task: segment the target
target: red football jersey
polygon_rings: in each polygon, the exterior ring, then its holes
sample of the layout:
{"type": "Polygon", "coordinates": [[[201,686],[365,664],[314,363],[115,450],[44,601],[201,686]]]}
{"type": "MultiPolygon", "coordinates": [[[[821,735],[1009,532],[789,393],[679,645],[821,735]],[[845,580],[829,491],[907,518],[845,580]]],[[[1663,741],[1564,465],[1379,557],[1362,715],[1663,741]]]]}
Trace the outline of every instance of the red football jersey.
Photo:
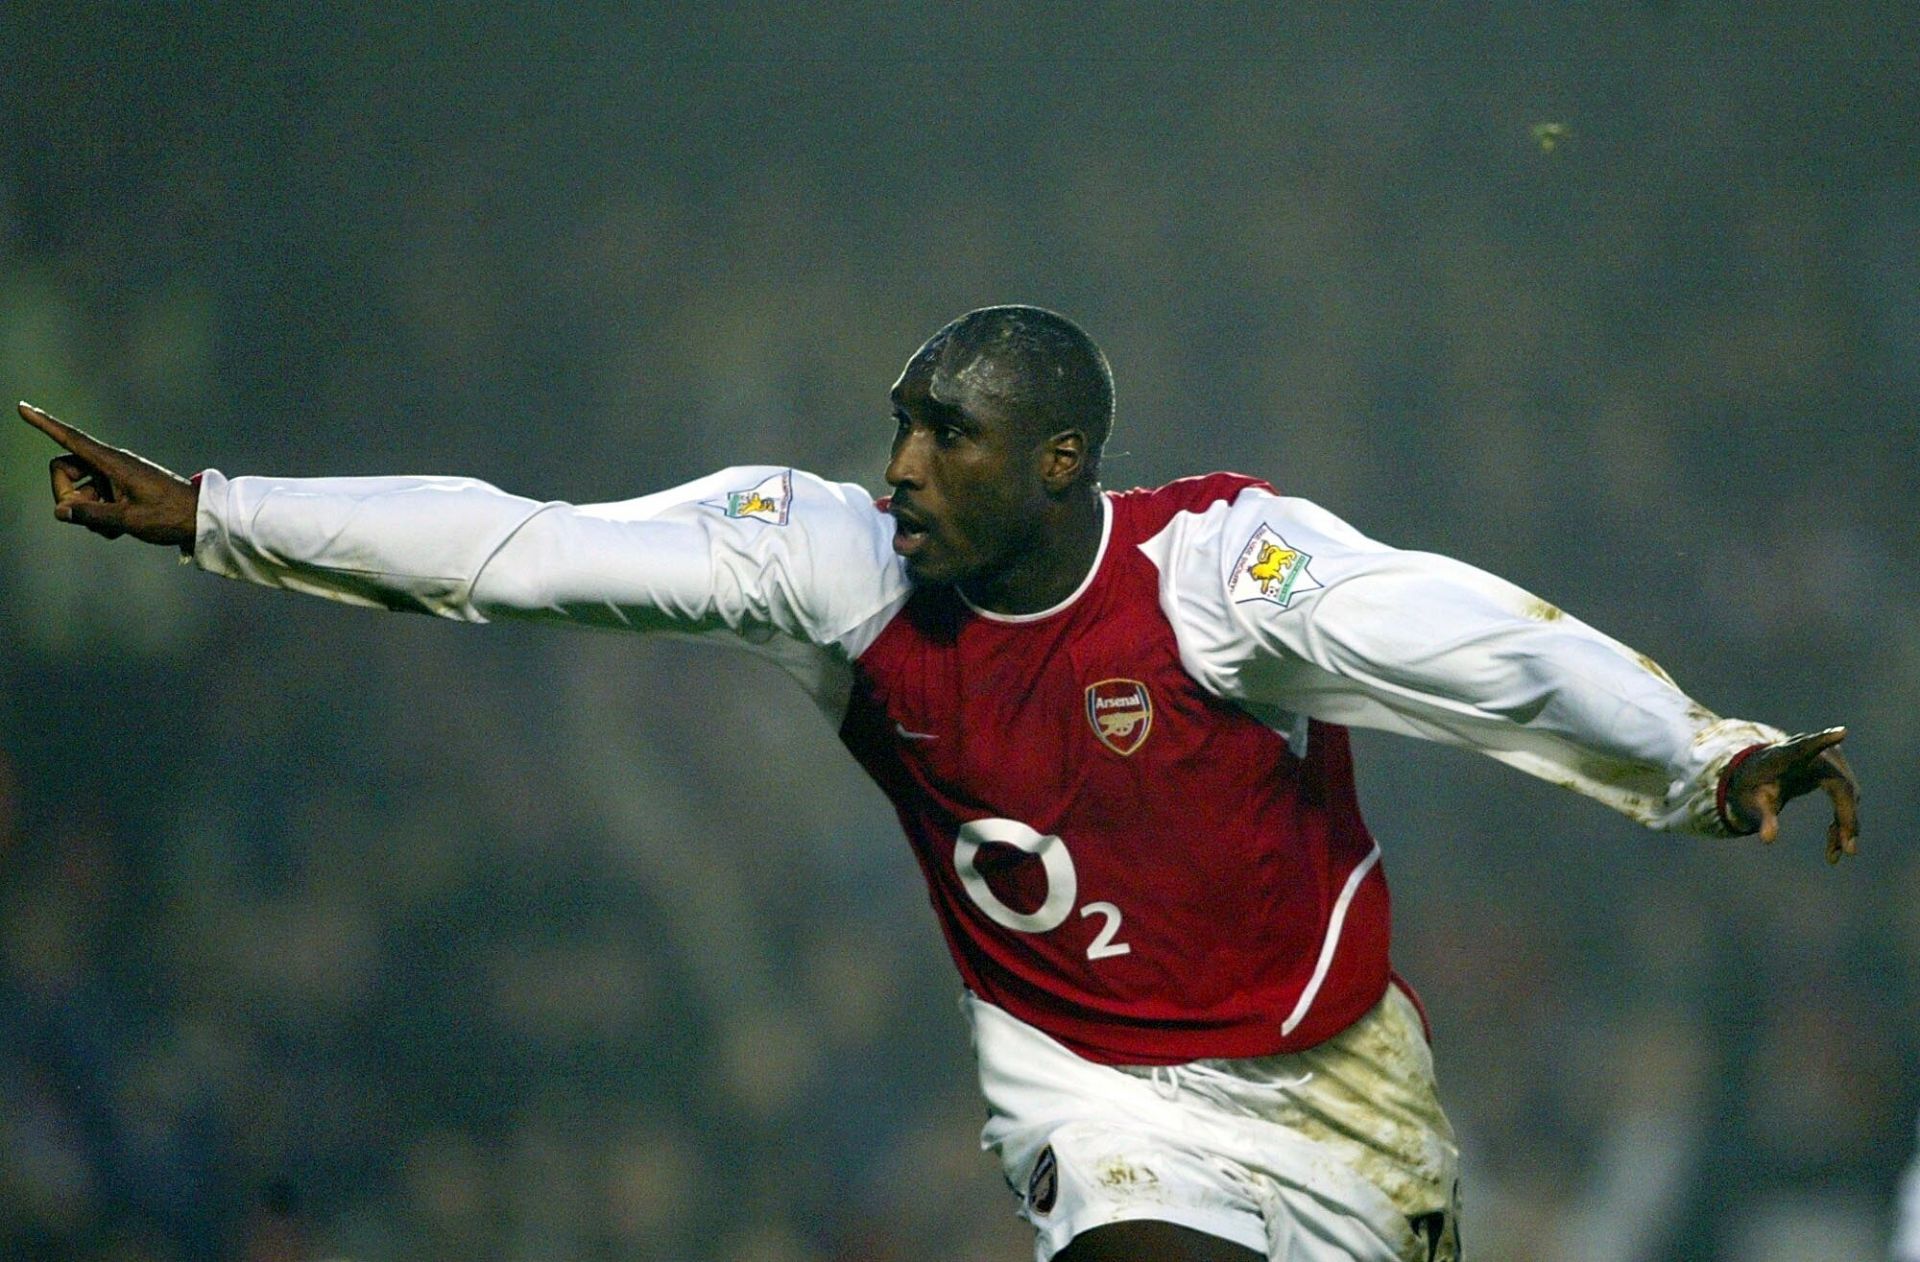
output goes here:
{"type": "Polygon", "coordinates": [[[1303,750],[1237,706],[1207,692],[1186,670],[1160,597],[1161,572],[1139,548],[1180,512],[1196,512],[1261,483],[1228,474],[1110,496],[1109,534],[1089,583],[1061,608],[1035,617],[975,612],[950,588],[918,590],[859,658],[841,738],[892,800],[929,883],[933,905],[963,979],[976,993],[1099,1062],[1149,1064],[1299,1050],[1334,1035],[1378,1001],[1388,982],[1389,901],[1378,849],[1359,815],[1344,727],[1311,723],[1303,750]]]}

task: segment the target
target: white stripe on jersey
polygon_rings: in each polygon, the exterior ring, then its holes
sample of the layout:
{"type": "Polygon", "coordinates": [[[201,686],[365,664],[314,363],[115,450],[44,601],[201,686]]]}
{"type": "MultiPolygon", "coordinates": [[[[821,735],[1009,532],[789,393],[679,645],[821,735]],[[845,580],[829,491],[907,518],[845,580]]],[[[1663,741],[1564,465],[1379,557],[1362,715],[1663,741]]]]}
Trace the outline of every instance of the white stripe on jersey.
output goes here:
{"type": "Polygon", "coordinates": [[[1361,882],[1381,860],[1381,849],[1376,841],[1366,858],[1350,873],[1335,904],[1313,974],[1302,992],[1292,1012],[1282,1024],[1282,1035],[1291,1035],[1307,1014],[1330,968],[1350,905],[1361,882]]]}

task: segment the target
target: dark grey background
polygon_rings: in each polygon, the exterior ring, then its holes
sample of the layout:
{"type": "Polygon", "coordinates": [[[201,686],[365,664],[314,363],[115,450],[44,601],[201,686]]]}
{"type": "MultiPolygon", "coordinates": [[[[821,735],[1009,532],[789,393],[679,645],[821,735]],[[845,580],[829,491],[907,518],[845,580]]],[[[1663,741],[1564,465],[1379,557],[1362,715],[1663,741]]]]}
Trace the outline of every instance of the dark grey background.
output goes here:
{"type": "MultiPolygon", "coordinates": [[[[1834,871],[1819,861],[1822,808],[1798,809],[1779,848],[1658,835],[1478,758],[1363,735],[1361,784],[1397,893],[1397,961],[1433,1009],[1439,1070],[1466,1153],[1467,1243],[1477,1259],[1857,1259],[1880,1254],[1914,1125],[1920,865],[1913,850],[1920,630],[1914,497],[1920,478],[1920,79],[1912,4],[1194,6],[507,6],[15,4],[0,19],[0,386],[179,468],[278,473],[466,472],[539,497],[621,499],[736,462],[788,462],[880,489],[888,383],[923,336],[970,306],[1028,300],[1069,312],[1106,345],[1120,384],[1111,485],[1233,467],[1323,502],[1378,537],[1479,562],[1651,653],[1708,706],[1798,729],[1845,721],[1868,798],[1862,856],[1834,871]],[[1546,153],[1536,124],[1572,129],[1546,153]]],[[[374,616],[216,582],[151,551],[56,528],[45,508],[45,440],[9,421],[0,454],[0,1255],[33,1259],[1019,1259],[1029,1247],[978,1130],[955,982],[893,818],[796,691],[755,663],[671,644],[374,616]]]]}

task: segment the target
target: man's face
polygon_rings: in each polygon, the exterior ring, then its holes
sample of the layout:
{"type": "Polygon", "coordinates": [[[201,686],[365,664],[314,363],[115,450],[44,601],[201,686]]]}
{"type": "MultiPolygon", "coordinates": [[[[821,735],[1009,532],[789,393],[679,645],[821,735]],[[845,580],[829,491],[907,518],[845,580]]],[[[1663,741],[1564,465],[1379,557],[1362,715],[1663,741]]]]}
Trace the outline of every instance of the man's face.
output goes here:
{"type": "Polygon", "coordinates": [[[1018,564],[1044,542],[1043,515],[1049,503],[1040,471],[1042,442],[996,397],[993,364],[977,360],[956,372],[941,363],[941,354],[929,344],[913,357],[890,392],[896,429],[885,479],[893,489],[891,510],[897,522],[893,548],[905,558],[910,579],[923,584],[969,583],[992,579],[1018,564]]]}

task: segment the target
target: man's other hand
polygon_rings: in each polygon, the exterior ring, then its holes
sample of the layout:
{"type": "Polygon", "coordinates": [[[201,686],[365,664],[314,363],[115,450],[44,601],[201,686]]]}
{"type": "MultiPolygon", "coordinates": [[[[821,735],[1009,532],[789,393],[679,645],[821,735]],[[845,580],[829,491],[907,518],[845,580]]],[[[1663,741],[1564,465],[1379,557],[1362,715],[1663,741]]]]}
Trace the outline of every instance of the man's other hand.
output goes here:
{"type": "Polygon", "coordinates": [[[1773,844],[1779,834],[1779,812],[1789,800],[1822,789],[1831,799],[1833,816],[1828,830],[1826,856],[1829,863],[1837,863],[1842,855],[1856,854],[1858,830],[1858,783],[1839,747],[1847,730],[1837,727],[1813,733],[1795,736],[1778,745],[1762,748],[1741,760],[1727,775],[1726,810],[1733,824],[1748,832],[1757,832],[1763,842],[1773,844]]]}
{"type": "Polygon", "coordinates": [[[24,420],[54,440],[69,453],[52,459],[50,466],[55,517],[111,539],[126,533],[146,542],[190,549],[194,543],[198,490],[193,483],[127,450],[109,447],[31,404],[20,402],[17,409],[24,420]]]}

